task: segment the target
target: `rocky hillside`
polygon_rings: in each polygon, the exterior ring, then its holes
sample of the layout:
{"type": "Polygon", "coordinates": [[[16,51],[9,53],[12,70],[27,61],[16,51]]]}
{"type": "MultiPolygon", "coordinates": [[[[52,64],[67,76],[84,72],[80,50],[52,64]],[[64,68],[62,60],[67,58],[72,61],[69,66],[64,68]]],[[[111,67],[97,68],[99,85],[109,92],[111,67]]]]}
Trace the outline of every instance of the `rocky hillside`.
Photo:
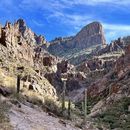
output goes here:
{"type": "Polygon", "coordinates": [[[59,38],[54,39],[56,40],[51,41],[51,43],[48,49],[48,51],[54,55],[61,57],[65,57],[66,59],[70,59],[69,55],[74,55],[80,51],[84,49],[84,50],[90,47],[95,46],[105,46],[106,44],[106,42],[104,34],[102,25],[98,22],[94,22],[89,24],[88,25],[81,29],[81,31],[74,36],[73,37],[61,38],[63,37],[59,38]]]}
{"type": "MultiPolygon", "coordinates": [[[[55,89],[44,76],[46,72],[56,72],[57,70],[57,63],[61,60],[46,52],[43,48],[39,47],[47,44],[46,40],[42,36],[38,36],[28,28],[24,20],[20,19],[13,24],[7,22],[5,26],[0,28],[0,57],[1,79],[1,86],[5,87],[14,88],[15,88],[16,84],[16,79],[19,74],[21,81],[21,88],[20,88],[27,97],[30,98],[26,90],[32,90],[38,93],[39,97],[42,98],[47,96],[51,96],[49,97],[55,99],[57,98],[57,94],[55,89]]],[[[2,89],[1,87],[1,91],[5,91],[2,89]]]]}
{"type": "MultiPolygon", "coordinates": [[[[23,111],[23,103],[26,108],[31,110],[34,104],[38,106],[41,110],[55,117],[51,119],[58,124],[57,129],[62,129],[62,128],[66,129],[66,123],[65,119],[68,119],[67,108],[66,104],[63,113],[61,100],[63,87],[62,74],[67,72],[69,70],[71,71],[74,66],[66,64],[66,61],[63,61],[59,58],[52,55],[46,51],[47,43],[43,36],[37,36],[32,30],[28,28],[24,20],[20,19],[13,24],[8,21],[5,26],[1,26],[0,31],[0,105],[0,125],[2,130],[7,129],[19,129],[24,130],[26,125],[32,129],[34,129],[25,122],[24,126],[15,127],[19,125],[17,121],[18,120],[16,115],[10,117],[6,115],[10,113],[10,111],[13,105],[17,108],[12,112],[23,111]],[[18,90],[18,85],[20,87],[18,90]],[[22,109],[17,109],[22,107],[22,109]],[[57,121],[60,120],[60,123],[57,121]],[[66,69],[67,66],[67,71],[66,69]],[[15,119],[15,124],[14,122],[15,119]]],[[[76,109],[74,106],[71,111],[74,119],[77,120],[77,114],[75,113],[76,109]]],[[[73,126],[76,125],[76,121],[70,121],[69,127],[76,130],[77,128],[73,126]]],[[[48,118],[50,116],[42,117],[43,120],[38,119],[45,125],[49,124],[49,119],[46,120],[46,123],[42,121],[47,117],[48,118]]],[[[32,121],[33,116],[28,120],[32,121]]],[[[37,115],[40,115],[40,112],[37,112],[37,115]]],[[[25,118],[29,115],[25,114],[25,118]]],[[[44,128],[49,129],[49,126],[44,128]]],[[[80,117],[80,123],[82,120],[80,117]]],[[[37,119],[34,119],[35,123],[37,119]]],[[[38,128],[41,129],[40,125],[38,128]]],[[[35,126],[35,124],[32,125],[35,126]]]]}
{"type": "Polygon", "coordinates": [[[35,34],[30,28],[28,28],[24,20],[20,19],[14,23],[7,22],[4,26],[0,26],[0,104],[0,125],[3,130],[6,129],[6,123],[7,125],[7,129],[25,130],[26,125],[30,130],[34,128],[40,130],[44,128],[45,130],[52,129],[71,129],[76,130],[81,129],[102,130],[118,128],[129,130],[129,109],[130,104],[129,99],[130,94],[129,89],[130,69],[129,65],[130,57],[130,38],[129,37],[120,38],[107,45],[105,39],[102,26],[99,22],[94,22],[86,26],[75,36],[63,38],[57,38],[49,43],[45,40],[44,36],[35,34]],[[19,125],[19,118],[26,119],[19,125]],[[88,115],[85,119],[85,106],[88,115]],[[20,82],[20,90],[18,93],[18,82],[20,82]],[[115,113],[113,118],[113,111],[117,112],[118,118],[115,113]],[[123,122],[116,120],[120,117],[123,122]],[[85,101],[85,97],[87,96],[87,103],[85,101]],[[51,127],[55,124],[57,125],[53,128],[51,127]],[[121,106],[122,109],[116,109],[121,106]],[[85,93],[87,89],[87,94],[86,96],[85,93]],[[38,118],[34,117],[35,114],[38,118]],[[5,115],[9,113],[9,116],[5,115]],[[38,123],[35,123],[38,119],[38,123]]]}

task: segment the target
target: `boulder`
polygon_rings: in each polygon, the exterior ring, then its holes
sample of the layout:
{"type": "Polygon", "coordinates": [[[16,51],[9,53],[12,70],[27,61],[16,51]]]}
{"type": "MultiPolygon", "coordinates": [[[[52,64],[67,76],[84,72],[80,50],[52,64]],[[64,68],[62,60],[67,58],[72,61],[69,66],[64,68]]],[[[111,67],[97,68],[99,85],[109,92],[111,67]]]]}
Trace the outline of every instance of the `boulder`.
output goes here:
{"type": "Polygon", "coordinates": [[[2,94],[4,96],[8,96],[13,92],[11,90],[5,87],[1,86],[0,87],[0,94],[2,94]]]}

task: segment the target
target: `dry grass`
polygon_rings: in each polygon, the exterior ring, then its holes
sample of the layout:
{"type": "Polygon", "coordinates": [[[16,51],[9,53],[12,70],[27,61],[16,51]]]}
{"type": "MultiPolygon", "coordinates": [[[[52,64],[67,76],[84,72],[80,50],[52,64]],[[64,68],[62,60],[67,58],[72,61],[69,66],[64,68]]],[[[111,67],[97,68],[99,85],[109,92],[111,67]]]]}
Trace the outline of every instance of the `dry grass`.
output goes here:
{"type": "Polygon", "coordinates": [[[14,88],[16,84],[16,79],[15,78],[8,75],[5,75],[7,74],[3,71],[5,70],[0,69],[0,85],[5,86],[10,88],[14,88]]]}
{"type": "Polygon", "coordinates": [[[10,124],[9,119],[7,114],[10,107],[6,102],[2,102],[0,99],[0,130],[13,130],[11,125],[10,124]]]}

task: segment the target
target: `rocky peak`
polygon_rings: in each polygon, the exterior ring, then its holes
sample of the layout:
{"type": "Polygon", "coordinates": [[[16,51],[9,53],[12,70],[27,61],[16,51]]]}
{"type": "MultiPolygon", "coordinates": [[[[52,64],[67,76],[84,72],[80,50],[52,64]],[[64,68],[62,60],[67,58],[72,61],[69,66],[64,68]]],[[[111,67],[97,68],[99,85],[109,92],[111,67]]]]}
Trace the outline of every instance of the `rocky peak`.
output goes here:
{"type": "Polygon", "coordinates": [[[81,31],[86,30],[87,35],[94,35],[98,33],[99,34],[103,33],[102,32],[102,26],[100,22],[93,22],[89,24],[84,27],[81,31]]]}
{"type": "Polygon", "coordinates": [[[38,45],[41,44],[45,44],[46,42],[45,38],[43,37],[45,36],[40,35],[38,36],[36,36],[36,40],[38,45]]]}
{"type": "Polygon", "coordinates": [[[19,28],[19,30],[23,35],[27,27],[25,21],[23,19],[19,19],[20,20],[17,20],[16,24],[18,24],[19,28]]]}
{"type": "Polygon", "coordinates": [[[10,28],[11,27],[11,23],[8,21],[6,21],[5,28],[10,28]]]}
{"type": "Polygon", "coordinates": [[[48,51],[54,55],[57,55],[63,57],[70,54],[70,53],[74,51],[75,52],[77,50],[82,50],[90,47],[99,45],[100,46],[105,46],[106,44],[105,35],[104,37],[103,25],[102,27],[101,23],[97,22],[95,22],[88,24],[88,25],[81,29],[81,31],[74,36],[72,37],[65,38],[59,37],[61,38],[56,38],[56,39],[52,41],[48,49],[48,51]]]}
{"type": "MultiPolygon", "coordinates": [[[[124,50],[125,46],[127,46],[127,41],[128,39],[127,38],[123,38],[122,40],[122,38],[118,38],[118,39],[111,42],[110,44],[96,52],[100,55],[101,55],[105,53],[108,53],[116,51],[122,51],[123,53],[123,48],[124,50]]],[[[128,42],[129,42],[129,41],[128,40],[128,42]]]]}
{"type": "Polygon", "coordinates": [[[106,40],[105,39],[102,25],[98,22],[95,22],[91,23],[86,26],[82,29],[81,30],[74,38],[72,43],[72,47],[80,48],[81,49],[89,47],[94,45],[98,45],[99,44],[104,45],[106,44],[106,40]]]}

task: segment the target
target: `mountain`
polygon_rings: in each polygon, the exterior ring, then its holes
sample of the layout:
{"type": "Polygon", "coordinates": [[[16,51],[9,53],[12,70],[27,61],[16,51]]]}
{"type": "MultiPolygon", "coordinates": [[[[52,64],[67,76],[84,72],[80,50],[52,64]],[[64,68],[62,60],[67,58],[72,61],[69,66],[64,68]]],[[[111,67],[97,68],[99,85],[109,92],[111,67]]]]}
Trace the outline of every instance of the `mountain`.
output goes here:
{"type": "Polygon", "coordinates": [[[104,34],[103,28],[101,24],[102,23],[96,22],[92,22],[94,23],[91,23],[82,28],[80,32],[78,32],[75,36],[63,38],[62,37],[58,38],[57,38],[54,40],[49,43],[51,43],[49,47],[48,46],[48,51],[52,54],[60,57],[64,57],[66,59],[70,59],[69,55],[74,55],[82,50],[84,50],[91,47],[96,46],[104,47],[106,44],[106,42],[104,34]]]}
{"type": "Polygon", "coordinates": [[[43,128],[48,129],[63,129],[82,130],[80,129],[97,130],[102,129],[102,130],[119,128],[129,130],[130,117],[129,110],[130,102],[129,98],[130,94],[129,84],[130,78],[130,38],[129,36],[112,41],[110,44],[106,44],[105,38],[102,25],[98,22],[91,23],[86,26],[78,33],[74,36],[63,38],[57,38],[49,43],[46,40],[44,36],[35,34],[26,24],[22,18],[13,23],[6,22],[5,26],[0,26],[0,105],[0,125],[2,124],[1,129],[19,129],[23,130],[28,129],[30,130],[34,128],[40,130],[43,128]],[[88,115],[85,120],[85,106],[88,115]],[[22,118],[23,122],[19,124],[19,119],[22,118]],[[18,93],[18,87],[20,84],[20,90],[18,93]],[[51,120],[54,124],[49,125],[51,120]],[[27,123],[29,119],[31,123],[27,123]],[[85,96],[86,90],[87,94],[85,96]]]}
{"type": "Polygon", "coordinates": [[[89,57],[90,53],[96,49],[98,46],[98,48],[102,48],[106,46],[106,42],[104,34],[104,31],[102,26],[101,23],[97,22],[92,22],[94,23],[91,23],[82,28],[80,32],[79,32],[74,36],[62,38],[62,37],[57,38],[54,40],[50,42],[50,46],[48,47],[48,51],[52,54],[56,56],[58,56],[68,60],[70,63],[75,65],[80,63],[82,62],[89,57]]]}

